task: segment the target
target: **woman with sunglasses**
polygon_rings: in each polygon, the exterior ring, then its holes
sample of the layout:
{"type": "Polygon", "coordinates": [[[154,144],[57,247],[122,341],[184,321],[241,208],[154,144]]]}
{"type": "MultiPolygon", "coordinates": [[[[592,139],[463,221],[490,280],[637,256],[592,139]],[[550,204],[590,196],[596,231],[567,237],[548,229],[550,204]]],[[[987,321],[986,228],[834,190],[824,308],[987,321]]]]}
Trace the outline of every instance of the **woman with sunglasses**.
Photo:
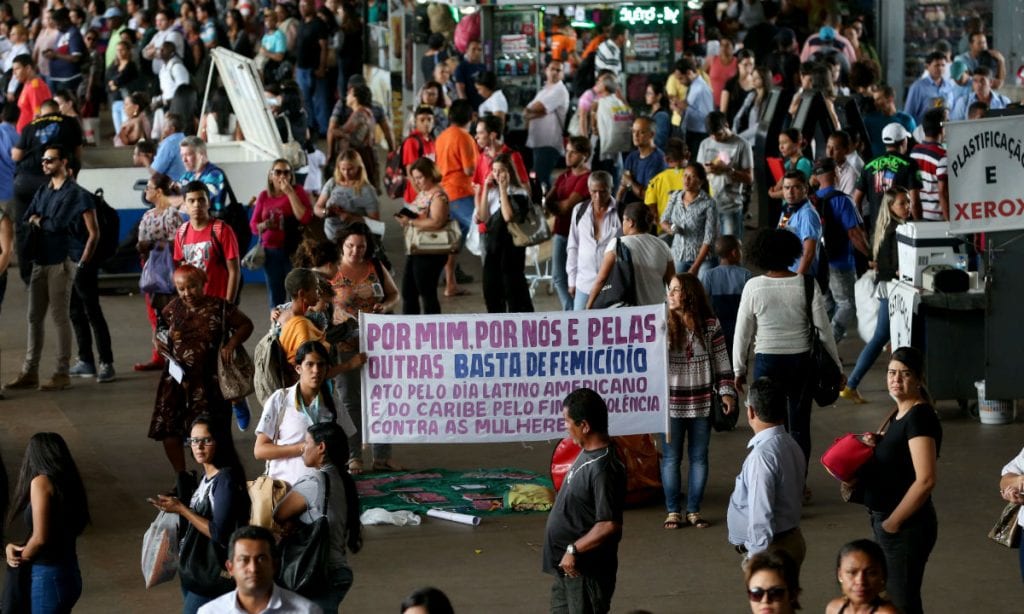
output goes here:
{"type": "Polygon", "coordinates": [[[860,539],[844,544],[837,555],[837,579],[843,595],[832,600],[826,608],[826,614],[899,614],[899,610],[888,600],[880,596],[886,590],[887,570],[884,552],[878,544],[868,539],[860,539]]]}
{"type": "Polygon", "coordinates": [[[877,360],[886,344],[890,342],[890,328],[887,289],[887,282],[896,278],[899,263],[896,227],[911,219],[911,207],[909,191],[905,188],[897,186],[888,190],[884,193],[876,222],[872,245],[873,262],[868,264],[876,271],[875,295],[879,305],[875,331],[859,355],[855,366],[840,396],[857,404],[863,404],[868,402],[857,390],[860,382],[877,360]]]}
{"type": "Polygon", "coordinates": [[[250,511],[250,500],[246,490],[245,473],[232,441],[230,431],[207,414],[201,414],[192,423],[187,442],[195,459],[202,467],[203,473],[194,492],[178,492],[177,496],[161,495],[148,499],[153,506],[162,511],[179,515],[186,524],[179,567],[184,603],[183,614],[194,614],[201,606],[235,587],[232,579],[203,564],[209,559],[198,555],[208,549],[211,544],[222,569],[227,556],[229,537],[235,529],[248,523],[250,511]]]}
{"type": "MultiPolygon", "coordinates": [[[[147,210],[139,224],[137,249],[144,264],[151,257],[165,257],[174,255],[161,252],[173,252],[173,243],[176,232],[183,222],[180,212],[172,204],[172,197],[179,196],[177,188],[170,177],[162,173],[154,173],[147,183],[144,193],[144,199],[153,206],[147,210]]],[[[174,296],[174,294],[153,294],[147,293],[145,297],[148,317],[154,332],[157,330],[158,314],[174,296]]],[[[163,369],[165,362],[155,346],[149,363],[139,363],[134,366],[134,371],[150,371],[163,369]]],[[[173,288],[172,275],[167,279],[169,286],[173,288]]]]}
{"type": "MultiPolygon", "coordinates": [[[[82,580],[78,562],[76,541],[91,521],[85,489],[78,469],[65,441],[59,434],[43,432],[33,435],[27,446],[14,493],[8,524],[23,514],[30,536],[21,544],[7,543],[5,553],[8,566],[14,568],[31,563],[30,568],[21,571],[29,575],[26,611],[49,614],[70,613],[82,592],[82,580]]],[[[16,581],[9,570],[6,579],[8,583],[16,581]]]]}
{"type": "Polygon", "coordinates": [[[292,268],[290,257],[301,241],[301,226],[309,224],[312,219],[313,207],[310,199],[302,185],[296,184],[291,166],[287,160],[278,158],[274,161],[268,174],[267,189],[261,192],[257,198],[250,222],[251,231],[257,236],[265,251],[264,269],[270,309],[288,301],[284,287],[284,279],[292,268]]]}
{"type": "MultiPolygon", "coordinates": [[[[310,472],[296,483],[274,511],[274,519],[281,524],[291,523],[312,524],[325,515],[329,528],[329,552],[326,563],[327,584],[300,593],[314,602],[326,613],[335,613],[353,583],[353,574],[347,560],[346,552],[358,553],[362,546],[359,499],[352,475],[341,469],[349,456],[348,442],[343,429],[333,421],[311,425],[305,434],[301,444],[301,459],[310,472]]],[[[282,565],[287,565],[290,561],[282,561],[282,565]]]]}
{"type": "Polygon", "coordinates": [[[801,591],[799,583],[799,570],[797,565],[789,555],[781,551],[766,551],[751,556],[745,568],[746,588],[752,614],[791,614],[800,609],[799,598],[801,591]]]}

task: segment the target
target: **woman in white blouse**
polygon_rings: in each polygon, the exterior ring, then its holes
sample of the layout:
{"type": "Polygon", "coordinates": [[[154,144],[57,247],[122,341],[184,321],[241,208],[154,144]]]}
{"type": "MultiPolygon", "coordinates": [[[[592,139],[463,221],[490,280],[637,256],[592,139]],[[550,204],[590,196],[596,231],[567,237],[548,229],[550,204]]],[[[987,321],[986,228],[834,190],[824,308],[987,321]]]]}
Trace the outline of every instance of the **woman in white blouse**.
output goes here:
{"type": "Polygon", "coordinates": [[[475,86],[479,95],[485,100],[480,105],[478,109],[478,116],[482,117],[489,114],[497,116],[501,119],[503,132],[506,126],[505,122],[509,107],[507,100],[503,92],[499,88],[497,78],[494,72],[490,71],[484,71],[477,78],[475,86]]]}

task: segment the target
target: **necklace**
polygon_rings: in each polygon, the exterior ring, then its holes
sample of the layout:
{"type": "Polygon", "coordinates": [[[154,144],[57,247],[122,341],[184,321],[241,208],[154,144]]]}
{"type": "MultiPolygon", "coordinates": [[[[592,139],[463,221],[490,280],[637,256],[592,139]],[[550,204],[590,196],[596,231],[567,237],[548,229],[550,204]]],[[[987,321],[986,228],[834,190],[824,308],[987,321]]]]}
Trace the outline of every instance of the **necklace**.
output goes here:
{"type": "Polygon", "coordinates": [[[604,453],[600,456],[596,457],[585,462],[578,467],[571,468],[566,477],[565,482],[567,486],[570,483],[573,477],[581,470],[588,465],[604,458],[608,455],[610,448],[606,448],[604,453]]]}

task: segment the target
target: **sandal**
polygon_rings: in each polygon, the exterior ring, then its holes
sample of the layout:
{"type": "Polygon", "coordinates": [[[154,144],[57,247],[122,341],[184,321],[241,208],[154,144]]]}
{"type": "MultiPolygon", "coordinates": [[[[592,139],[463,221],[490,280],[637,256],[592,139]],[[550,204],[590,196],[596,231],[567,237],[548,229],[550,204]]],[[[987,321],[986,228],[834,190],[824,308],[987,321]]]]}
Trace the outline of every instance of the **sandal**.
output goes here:
{"type": "Polygon", "coordinates": [[[683,520],[681,514],[677,512],[669,512],[662,526],[667,530],[672,530],[681,528],[683,525],[683,520]]]}
{"type": "Polygon", "coordinates": [[[701,529],[710,527],[711,523],[704,519],[699,512],[693,512],[691,513],[687,513],[686,518],[688,524],[701,529]]]}
{"type": "Polygon", "coordinates": [[[348,461],[348,472],[352,475],[358,475],[364,473],[364,466],[362,460],[357,458],[353,458],[348,461]]]}

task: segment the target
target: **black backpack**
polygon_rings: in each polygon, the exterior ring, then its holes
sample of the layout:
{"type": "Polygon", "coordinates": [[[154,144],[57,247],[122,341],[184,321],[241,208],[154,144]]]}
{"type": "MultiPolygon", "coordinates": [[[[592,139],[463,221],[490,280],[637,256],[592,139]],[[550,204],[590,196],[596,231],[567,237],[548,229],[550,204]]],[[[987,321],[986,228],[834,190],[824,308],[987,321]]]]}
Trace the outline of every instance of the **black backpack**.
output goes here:
{"type": "Polygon", "coordinates": [[[234,193],[226,174],[224,178],[225,205],[219,210],[209,212],[212,218],[221,220],[229,226],[235,234],[240,254],[244,256],[249,249],[253,237],[249,223],[249,208],[241,204],[234,193]]]}
{"type": "Polygon", "coordinates": [[[104,197],[104,192],[102,188],[98,188],[92,195],[94,200],[97,222],[99,230],[99,240],[92,259],[97,266],[101,266],[117,253],[120,237],[120,219],[116,210],[108,204],[104,197]]]}
{"type": "Polygon", "coordinates": [[[596,83],[596,59],[597,53],[596,51],[583,59],[577,68],[573,82],[573,92],[577,97],[580,96],[589,89],[593,88],[596,83]]]}

